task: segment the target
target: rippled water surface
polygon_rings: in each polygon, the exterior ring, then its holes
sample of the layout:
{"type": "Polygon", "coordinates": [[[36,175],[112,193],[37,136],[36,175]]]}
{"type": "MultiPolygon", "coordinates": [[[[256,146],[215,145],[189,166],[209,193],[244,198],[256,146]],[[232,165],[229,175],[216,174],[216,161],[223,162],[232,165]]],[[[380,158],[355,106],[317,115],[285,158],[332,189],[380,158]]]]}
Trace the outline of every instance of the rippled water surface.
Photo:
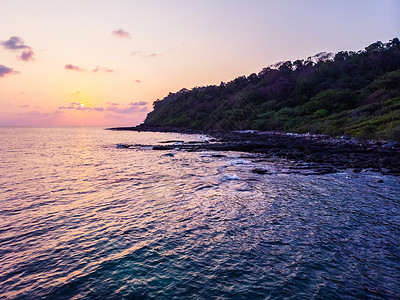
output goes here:
{"type": "Polygon", "coordinates": [[[175,151],[173,157],[164,152],[145,148],[119,149],[117,143],[138,144],[156,144],[161,141],[173,140],[196,141],[205,137],[165,133],[114,132],[96,128],[0,128],[0,298],[11,299],[153,299],[366,299],[398,299],[400,295],[400,184],[398,178],[374,173],[353,173],[349,171],[323,175],[305,175],[286,171],[294,162],[261,158],[254,155],[231,152],[191,152],[175,151]],[[269,170],[265,175],[253,173],[254,168],[269,170]]]}

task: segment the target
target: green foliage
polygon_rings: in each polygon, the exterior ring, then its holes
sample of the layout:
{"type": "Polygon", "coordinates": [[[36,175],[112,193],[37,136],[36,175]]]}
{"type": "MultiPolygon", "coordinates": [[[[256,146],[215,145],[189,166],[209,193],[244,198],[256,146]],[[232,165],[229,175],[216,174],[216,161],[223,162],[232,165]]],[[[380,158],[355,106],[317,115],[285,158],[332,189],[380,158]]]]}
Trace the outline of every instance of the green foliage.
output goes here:
{"type": "Polygon", "coordinates": [[[400,121],[400,41],[396,38],[387,43],[377,42],[358,52],[343,51],[336,54],[322,53],[304,60],[281,62],[249,76],[241,76],[229,82],[211,86],[197,87],[190,90],[183,89],[155,102],[153,111],[149,113],[145,121],[146,125],[190,128],[204,130],[237,130],[248,129],[319,133],[329,134],[334,136],[345,134],[365,139],[372,138],[399,139],[400,121]]]}
{"type": "Polygon", "coordinates": [[[328,112],[327,110],[323,108],[324,109],[319,109],[313,113],[313,116],[316,118],[323,118],[327,116],[328,116],[328,112]]]}

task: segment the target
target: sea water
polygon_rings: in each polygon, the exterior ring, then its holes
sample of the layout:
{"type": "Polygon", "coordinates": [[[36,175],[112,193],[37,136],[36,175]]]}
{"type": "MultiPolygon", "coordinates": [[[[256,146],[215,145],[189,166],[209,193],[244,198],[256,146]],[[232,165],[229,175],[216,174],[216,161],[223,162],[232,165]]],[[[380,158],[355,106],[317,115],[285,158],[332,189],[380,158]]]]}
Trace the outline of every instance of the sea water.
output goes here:
{"type": "Polygon", "coordinates": [[[118,144],[155,145],[163,141],[201,141],[205,136],[159,133],[106,131],[102,128],[0,128],[0,299],[297,299],[396,299],[400,298],[400,178],[370,172],[354,173],[348,170],[322,175],[289,171],[295,162],[246,153],[205,151],[157,151],[147,147],[120,148],[118,144]],[[265,175],[252,172],[256,168],[266,170],[265,175]]]}

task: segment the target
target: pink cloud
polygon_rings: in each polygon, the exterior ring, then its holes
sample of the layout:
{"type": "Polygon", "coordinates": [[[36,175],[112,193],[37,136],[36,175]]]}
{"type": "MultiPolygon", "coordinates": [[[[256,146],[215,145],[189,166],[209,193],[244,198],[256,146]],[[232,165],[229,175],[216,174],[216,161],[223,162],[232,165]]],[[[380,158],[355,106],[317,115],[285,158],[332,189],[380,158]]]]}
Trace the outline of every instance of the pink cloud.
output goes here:
{"type": "MultiPolygon", "coordinates": [[[[84,69],[78,66],[70,64],[66,64],[64,68],[64,69],[69,70],[81,72],[85,72],[90,70],[88,70],[84,69]]],[[[90,71],[94,73],[100,72],[103,72],[110,73],[114,72],[114,70],[106,67],[105,67],[98,66],[94,69],[90,71]]]]}
{"type": "Polygon", "coordinates": [[[85,107],[79,106],[75,108],[77,109],[75,110],[89,110],[98,111],[102,111],[104,110],[103,107],[91,107],[83,106],[85,107]]]}
{"type": "Polygon", "coordinates": [[[133,114],[139,112],[147,112],[147,107],[141,108],[140,108],[137,106],[132,105],[127,107],[123,107],[111,106],[107,107],[106,111],[112,112],[118,114],[133,114]]]}
{"type": "Polygon", "coordinates": [[[55,125],[59,124],[59,120],[62,115],[64,115],[63,111],[46,112],[42,112],[35,110],[27,111],[27,112],[4,116],[0,120],[0,125],[15,126],[34,126],[51,125],[55,125]]]}
{"type": "Polygon", "coordinates": [[[26,61],[34,60],[34,56],[33,58],[34,53],[31,49],[30,50],[24,51],[22,53],[19,57],[21,60],[26,61]]]}
{"type": "Polygon", "coordinates": [[[78,66],[70,64],[66,64],[64,68],[64,69],[68,70],[77,71],[84,71],[84,69],[83,69],[78,66]]]}
{"type": "Polygon", "coordinates": [[[17,71],[16,71],[11,68],[9,68],[3,65],[0,65],[0,77],[3,77],[7,75],[16,74],[19,72],[17,71]]]}
{"type": "Polygon", "coordinates": [[[112,35],[117,36],[115,37],[126,38],[131,38],[131,37],[130,33],[122,29],[120,29],[112,31],[112,35]]]}
{"type": "Polygon", "coordinates": [[[25,44],[23,39],[19,37],[15,36],[12,37],[11,37],[6,41],[4,41],[0,42],[0,46],[1,45],[6,49],[15,51],[16,50],[25,50],[17,57],[23,61],[29,61],[34,60],[33,55],[34,57],[34,52],[31,47],[25,44]]]}
{"type": "Polygon", "coordinates": [[[68,105],[70,106],[64,106],[58,107],[58,110],[85,110],[98,111],[102,111],[104,110],[103,107],[95,107],[81,106],[81,103],[79,102],[72,102],[68,105]]]}
{"type": "Polygon", "coordinates": [[[131,54],[132,56],[139,55],[143,58],[155,58],[160,56],[162,54],[156,53],[146,54],[141,51],[133,51],[131,54]]]}
{"type": "Polygon", "coordinates": [[[101,71],[110,73],[115,71],[114,70],[109,68],[97,66],[96,68],[92,70],[92,72],[96,72],[101,71]]]}
{"type": "Polygon", "coordinates": [[[160,55],[156,53],[153,53],[145,56],[147,58],[154,58],[160,55]]]}
{"type": "Polygon", "coordinates": [[[58,107],[58,110],[64,110],[71,109],[75,109],[75,107],[74,106],[64,107],[66,106],[64,106],[58,107]]]}
{"type": "Polygon", "coordinates": [[[131,102],[130,105],[133,106],[144,106],[148,104],[147,102],[141,101],[139,102],[131,102]]]}
{"type": "Polygon", "coordinates": [[[4,41],[0,42],[0,43],[5,49],[14,50],[27,49],[31,49],[31,47],[27,45],[24,44],[24,40],[19,37],[15,36],[11,37],[6,41],[4,41]]]}

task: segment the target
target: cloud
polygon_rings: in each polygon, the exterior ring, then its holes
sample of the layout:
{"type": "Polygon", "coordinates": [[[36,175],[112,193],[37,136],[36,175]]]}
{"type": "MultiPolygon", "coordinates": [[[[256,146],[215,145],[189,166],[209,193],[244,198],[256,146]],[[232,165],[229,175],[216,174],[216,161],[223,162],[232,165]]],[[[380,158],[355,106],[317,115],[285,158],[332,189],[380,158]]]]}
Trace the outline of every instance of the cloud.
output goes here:
{"type": "Polygon", "coordinates": [[[115,37],[126,38],[131,38],[131,37],[130,33],[122,29],[120,29],[112,31],[112,35],[117,36],[115,37]]]}
{"type": "Polygon", "coordinates": [[[31,110],[20,113],[3,115],[0,120],[1,125],[14,126],[39,126],[58,125],[62,117],[66,113],[63,111],[43,112],[36,110],[31,110]]]}
{"type": "Polygon", "coordinates": [[[147,107],[139,108],[141,107],[131,105],[131,106],[121,108],[116,106],[110,106],[106,108],[106,112],[107,111],[119,114],[131,114],[139,112],[147,112],[147,107]]]}
{"type": "Polygon", "coordinates": [[[111,114],[120,115],[125,115],[148,112],[148,107],[144,106],[148,103],[146,102],[133,102],[129,104],[122,104],[114,102],[107,102],[107,108],[99,107],[94,107],[82,106],[80,102],[72,102],[67,106],[62,106],[58,107],[58,111],[76,110],[81,111],[94,111],[101,112],[105,111],[111,114]]]}
{"type": "Polygon", "coordinates": [[[155,58],[161,56],[161,54],[157,53],[146,54],[141,51],[134,51],[130,54],[133,56],[138,55],[142,57],[143,58],[155,58]]]}
{"type": "Polygon", "coordinates": [[[0,78],[6,76],[6,75],[15,74],[19,73],[20,72],[16,71],[11,68],[9,68],[3,65],[0,65],[0,78]]]}
{"type": "Polygon", "coordinates": [[[66,106],[62,106],[57,108],[59,109],[57,110],[62,110],[75,109],[75,107],[74,106],[64,107],[66,106]]]}
{"type": "Polygon", "coordinates": [[[89,110],[98,111],[102,111],[104,110],[103,107],[95,107],[79,106],[74,109],[79,110],[89,110]]]}
{"type": "Polygon", "coordinates": [[[135,106],[144,106],[148,104],[147,102],[141,101],[139,102],[132,102],[128,105],[135,106]]]}
{"type": "Polygon", "coordinates": [[[31,47],[27,45],[24,44],[24,40],[19,37],[15,36],[12,37],[11,37],[6,41],[2,41],[0,44],[6,49],[12,50],[31,49],[31,47]]]}
{"type": "Polygon", "coordinates": [[[82,106],[80,102],[72,102],[68,105],[70,106],[62,106],[58,107],[58,110],[85,110],[98,111],[102,111],[104,110],[103,107],[94,107],[82,106]]]}
{"type": "Polygon", "coordinates": [[[145,106],[149,103],[147,102],[142,101],[138,102],[132,102],[126,105],[127,104],[121,104],[110,102],[105,103],[109,106],[104,110],[115,114],[126,115],[139,113],[148,112],[148,107],[145,106]]]}
{"type": "Polygon", "coordinates": [[[17,56],[20,60],[25,61],[29,61],[34,60],[34,52],[31,47],[25,44],[23,39],[19,37],[15,36],[11,37],[6,41],[4,41],[0,42],[0,43],[5,49],[12,50],[25,50],[18,56],[17,56]]]}
{"type": "Polygon", "coordinates": [[[153,53],[145,56],[147,58],[154,58],[160,55],[157,53],[153,53]]]}
{"type": "Polygon", "coordinates": [[[84,71],[84,69],[83,69],[78,66],[70,64],[66,64],[64,68],[65,69],[75,71],[84,71]]]}
{"type": "Polygon", "coordinates": [[[33,58],[34,53],[31,49],[30,50],[24,51],[22,53],[19,57],[21,60],[26,61],[34,60],[34,56],[33,58]]]}
{"type": "MultiPolygon", "coordinates": [[[[69,70],[81,72],[85,72],[89,70],[87,70],[78,66],[70,64],[66,64],[64,68],[64,69],[69,70]]],[[[101,72],[111,73],[115,71],[114,70],[106,67],[97,66],[95,69],[91,70],[91,72],[96,73],[100,71],[101,72]]]]}
{"type": "Polygon", "coordinates": [[[110,73],[115,71],[114,70],[109,68],[97,66],[96,68],[92,70],[92,72],[96,72],[101,71],[110,73]]]}

